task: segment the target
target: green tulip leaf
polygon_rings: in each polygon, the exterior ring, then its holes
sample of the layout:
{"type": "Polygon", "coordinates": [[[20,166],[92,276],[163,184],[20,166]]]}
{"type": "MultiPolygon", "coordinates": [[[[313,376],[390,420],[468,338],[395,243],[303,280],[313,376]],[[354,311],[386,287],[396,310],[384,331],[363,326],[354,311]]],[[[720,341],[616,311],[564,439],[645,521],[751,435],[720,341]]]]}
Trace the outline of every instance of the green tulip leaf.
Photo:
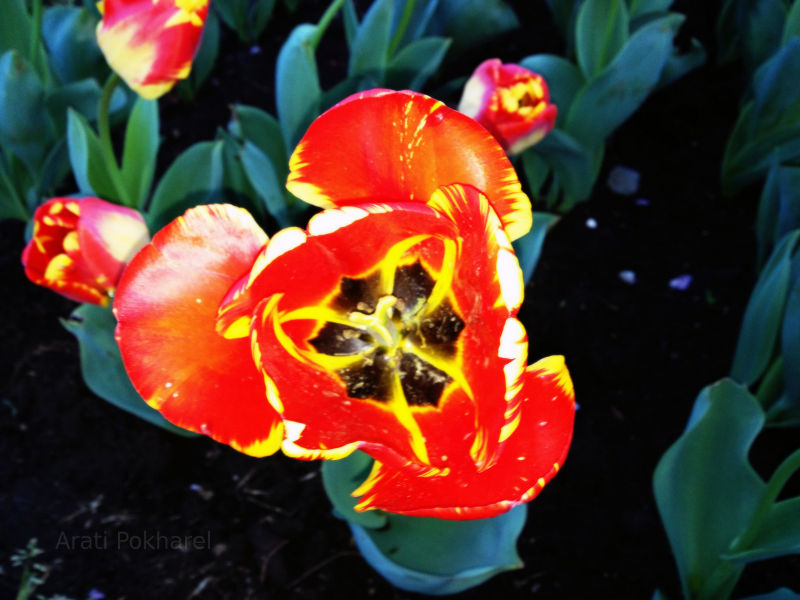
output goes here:
{"type": "Polygon", "coordinates": [[[768,172],[759,203],[759,208],[757,224],[757,236],[759,247],[759,264],[763,263],[767,253],[779,239],[794,229],[800,228],[800,167],[793,167],[781,166],[773,157],[773,164],[768,172]]]}
{"type": "Polygon", "coordinates": [[[791,499],[776,503],[772,506],[760,527],[758,533],[747,549],[734,553],[727,553],[723,556],[728,560],[744,563],[784,556],[790,554],[800,554],[800,496],[791,499]]]}
{"type": "Polygon", "coordinates": [[[784,24],[783,35],[781,42],[781,46],[786,45],[792,37],[800,37],[800,4],[793,2],[790,7],[784,24]]]}
{"type": "Polygon", "coordinates": [[[382,82],[387,65],[392,33],[392,24],[394,17],[394,0],[376,0],[370,7],[361,22],[352,43],[348,68],[348,77],[362,77],[367,76],[382,82]]]}
{"type": "Polygon", "coordinates": [[[513,242],[513,245],[519,261],[525,284],[529,283],[535,270],[540,258],[542,249],[547,231],[557,223],[560,218],[558,215],[544,212],[534,212],[532,229],[527,234],[513,242]]]}
{"type": "Polygon", "coordinates": [[[394,585],[403,589],[430,594],[454,593],[479,584],[500,572],[523,566],[516,551],[516,541],[525,522],[526,506],[520,506],[494,518],[460,521],[405,516],[374,510],[359,513],[354,510],[357,500],[350,494],[368,477],[374,460],[364,452],[356,451],[344,459],[324,461],[322,467],[323,484],[337,516],[348,521],[356,543],[367,562],[394,585]]]}
{"type": "MultiPolygon", "coordinates": [[[[205,24],[200,46],[194,59],[189,77],[179,83],[177,89],[183,99],[193,100],[195,96],[211,72],[217,59],[220,41],[220,29],[219,20],[213,11],[208,14],[205,24]]],[[[215,3],[215,7],[225,3],[215,3]]]]}
{"type": "Polygon", "coordinates": [[[256,42],[268,23],[275,6],[275,0],[262,0],[258,1],[248,0],[227,0],[214,3],[214,7],[226,25],[236,32],[241,41],[250,44],[256,42]]]}
{"type": "Polygon", "coordinates": [[[241,160],[244,171],[252,187],[262,204],[282,228],[292,224],[287,205],[283,182],[279,180],[275,168],[269,158],[251,142],[246,141],[240,153],[241,160]]]}
{"type": "Polygon", "coordinates": [[[786,45],[759,68],[753,79],[754,103],[749,122],[749,133],[751,138],[800,123],[800,89],[791,83],[794,78],[800,78],[800,38],[793,38],[786,45]]]}
{"type": "Polygon", "coordinates": [[[595,159],[594,153],[586,148],[569,134],[559,129],[554,129],[540,142],[527,151],[536,153],[549,165],[562,188],[565,198],[564,204],[570,206],[576,202],[582,201],[589,197],[596,178],[595,159]]]}
{"type": "Polygon", "coordinates": [[[660,459],[654,474],[654,489],[657,506],[676,561],[685,597],[727,598],[741,571],[742,565],[730,564],[728,577],[715,582],[715,590],[702,590],[711,575],[723,562],[722,558],[735,538],[747,527],[766,485],[746,460],[750,446],[764,424],[764,414],[756,399],[744,387],[725,379],[704,389],[697,398],[692,415],[685,431],[660,459]]]}
{"type": "Polygon", "coordinates": [[[125,134],[121,171],[123,181],[129,196],[139,209],[143,209],[150,193],[154,175],[157,155],[160,143],[159,134],[159,119],[158,104],[156,100],[147,100],[138,97],[129,116],[125,134]]]}
{"type": "Polygon", "coordinates": [[[746,3],[739,0],[727,0],[722,7],[717,22],[717,38],[721,62],[728,62],[740,56],[744,59],[746,70],[751,72],[780,46],[786,11],[783,0],[750,0],[746,3]]]}
{"type": "Polygon", "coordinates": [[[519,27],[519,22],[513,10],[502,0],[440,0],[428,28],[427,34],[451,38],[453,42],[447,57],[448,61],[456,59],[472,48],[476,48],[494,39],[519,27]]]}
{"type": "Polygon", "coordinates": [[[758,596],[750,596],[741,600],[800,600],[800,595],[787,588],[781,588],[770,593],[757,595],[758,596]]]}
{"type": "Polygon", "coordinates": [[[800,39],[794,38],[759,68],[753,79],[754,99],[742,109],[726,146],[722,166],[723,191],[729,196],[741,187],[756,180],[766,172],[774,161],[783,162],[800,157],[800,91],[789,82],[795,77],[800,77],[800,39]]]}
{"type": "Polygon", "coordinates": [[[385,85],[391,89],[401,89],[422,90],[427,81],[439,68],[451,43],[450,38],[428,37],[410,43],[397,53],[390,61],[386,69],[385,85]]]}
{"type": "Polygon", "coordinates": [[[78,339],[80,347],[80,356],[83,379],[91,391],[108,402],[148,422],[174,433],[188,437],[198,435],[171,424],[157,411],[146,404],[133,387],[124,368],[118,347],[114,337],[116,322],[110,308],[104,308],[94,305],[84,304],[77,308],[68,319],[62,319],[63,326],[78,339]]]}
{"type": "Polygon", "coordinates": [[[310,24],[301,24],[294,29],[280,51],[276,65],[276,100],[277,112],[286,148],[292,151],[312,121],[320,114],[321,108],[320,102],[322,93],[319,81],[313,44],[318,27],[310,24]]]}
{"type": "Polygon", "coordinates": [[[434,595],[453,594],[478,585],[500,572],[521,568],[522,564],[516,550],[516,542],[525,522],[527,506],[523,505],[493,518],[459,521],[386,514],[387,523],[379,529],[368,529],[351,522],[350,526],[356,544],[367,562],[396,587],[410,591],[434,595]]]}
{"type": "Polygon", "coordinates": [[[67,138],[70,162],[75,179],[82,194],[100,197],[110,201],[118,200],[116,189],[107,171],[100,140],[85,118],[73,109],[69,109],[67,119],[67,138]]]}
{"type": "Polygon", "coordinates": [[[344,459],[336,460],[327,460],[322,462],[322,478],[325,491],[334,507],[334,513],[341,518],[365,528],[375,529],[383,527],[387,524],[387,513],[379,510],[371,510],[357,513],[354,508],[358,501],[351,494],[369,475],[374,461],[370,456],[360,451],[355,451],[344,459]]]}
{"type": "MultiPolygon", "coordinates": [[[[797,367],[800,363],[800,277],[796,277],[793,283],[787,299],[781,331],[781,348],[783,363],[793,367],[785,369],[784,378],[785,402],[782,408],[784,413],[790,412],[794,414],[796,419],[800,420],[800,371],[797,367]]],[[[793,270],[797,270],[797,265],[800,260],[800,253],[793,260],[793,270]]],[[[784,418],[789,415],[784,414],[784,418]]]]}
{"type": "Polygon", "coordinates": [[[575,45],[577,61],[585,79],[590,80],[603,71],[613,60],[624,46],[628,39],[629,23],[628,9],[624,0],[585,0],[577,13],[575,45]]]}
{"type": "Polygon", "coordinates": [[[232,110],[232,119],[228,127],[232,134],[242,141],[249,141],[268,157],[276,172],[279,181],[284,182],[288,175],[288,159],[282,137],[279,123],[269,114],[259,108],[242,105],[235,105],[232,110]]]}
{"type": "Polygon", "coordinates": [[[179,155],[165,173],[155,189],[149,209],[147,221],[151,231],[157,231],[174,219],[193,206],[217,202],[221,198],[223,183],[223,141],[209,141],[195,144],[179,155]]]}
{"type": "Polygon", "coordinates": [[[688,50],[682,53],[675,52],[670,55],[662,71],[657,88],[662,88],[672,83],[683,76],[687,73],[701,66],[706,62],[707,56],[705,49],[697,39],[692,38],[690,42],[690,46],[688,50]]]}
{"type": "Polygon", "coordinates": [[[0,19],[0,55],[10,50],[15,50],[30,61],[29,55],[31,43],[32,23],[31,18],[26,8],[26,0],[3,0],[2,19],[0,19]]]}
{"type": "Polygon", "coordinates": [[[342,16],[348,50],[351,50],[359,25],[359,21],[353,0],[346,0],[342,8],[342,16]]]}
{"type": "Polygon", "coordinates": [[[432,22],[439,4],[439,0],[430,0],[426,2],[408,2],[404,0],[395,0],[394,16],[392,26],[393,36],[390,48],[390,55],[395,50],[402,48],[426,35],[430,35],[432,22]]]}
{"type": "Polygon", "coordinates": [[[62,84],[76,82],[87,78],[102,80],[107,76],[108,68],[96,40],[96,28],[98,20],[95,12],[87,8],[60,6],[50,6],[44,13],[42,23],[42,38],[48,50],[48,56],[51,69],[62,84]]]}
{"type": "Polygon", "coordinates": [[[52,197],[56,188],[61,184],[70,171],[70,165],[67,141],[64,136],[53,145],[42,163],[36,188],[37,201],[43,198],[52,197]]]}
{"type": "Polygon", "coordinates": [[[571,48],[574,36],[574,24],[577,14],[577,10],[580,6],[582,0],[546,0],[553,15],[554,20],[559,30],[564,38],[567,42],[567,47],[571,48]]]}
{"type": "Polygon", "coordinates": [[[583,84],[584,80],[579,70],[570,62],[563,57],[547,54],[540,54],[527,57],[520,62],[521,66],[542,76],[546,81],[550,95],[550,101],[558,107],[557,127],[565,120],[574,97],[583,84]]]}
{"type": "Polygon", "coordinates": [[[248,28],[248,40],[253,42],[257,41],[265,29],[272,15],[275,5],[275,0],[260,0],[256,2],[250,2],[250,7],[247,14],[248,28]]]}
{"type": "Polygon", "coordinates": [[[532,202],[535,206],[538,199],[551,173],[549,165],[543,158],[533,151],[529,149],[521,154],[520,158],[522,163],[522,167],[527,185],[526,191],[532,202]]]}
{"type": "Polygon", "coordinates": [[[673,50],[673,40],[685,17],[677,14],[669,14],[645,25],[633,34],[611,64],[579,91],[571,105],[563,128],[584,146],[592,149],[601,145],[608,136],[637,110],[657,84],[666,63],[673,50]]]}
{"type": "Polygon", "coordinates": [[[24,198],[14,183],[14,178],[11,172],[11,168],[4,160],[0,160],[0,219],[13,218],[19,219],[25,221],[29,221],[31,216],[28,209],[24,198]]]}
{"type": "Polygon", "coordinates": [[[746,385],[752,385],[763,375],[773,357],[783,319],[784,309],[789,291],[791,272],[791,258],[800,237],[800,230],[786,236],[779,242],[761,273],[746,308],[731,371],[732,378],[746,385]]]}
{"type": "Polygon", "coordinates": [[[252,187],[242,165],[240,153],[241,149],[241,143],[236,137],[227,132],[219,132],[217,138],[223,142],[222,149],[224,201],[245,208],[252,213],[257,220],[264,221],[266,217],[266,212],[255,191],[252,187]]]}
{"type": "Polygon", "coordinates": [[[67,112],[70,107],[82,115],[88,120],[95,119],[102,90],[96,80],[88,78],[59,86],[51,87],[48,91],[46,98],[47,109],[52,116],[57,131],[62,132],[66,129],[67,112]]]}
{"type": "Polygon", "coordinates": [[[743,50],[746,63],[752,67],[762,63],[775,53],[781,45],[781,39],[787,16],[786,4],[784,0],[759,0],[755,2],[749,2],[750,8],[744,28],[745,32],[743,42],[744,46],[743,50]]]}
{"type": "Polygon", "coordinates": [[[45,89],[37,73],[23,55],[15,50],[9,50],[0,57],[0,142],[4,149],[18,156],[32,172],[36,172],[55,136],[54,125],[46,109],[45,98],[45,89]]]}
{"type": "Polygon", "coordinates": [[[629,13],[631,19],[651,13],[667,11],[673,3],[674,0],[629,0],[629,13]]]}

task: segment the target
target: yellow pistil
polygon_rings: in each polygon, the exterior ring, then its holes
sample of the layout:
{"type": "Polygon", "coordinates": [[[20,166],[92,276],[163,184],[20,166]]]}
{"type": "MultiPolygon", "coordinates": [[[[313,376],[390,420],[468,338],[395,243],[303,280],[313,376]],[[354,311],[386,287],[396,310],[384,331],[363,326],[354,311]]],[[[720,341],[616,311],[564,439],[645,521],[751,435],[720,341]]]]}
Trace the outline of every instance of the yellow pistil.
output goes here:
{"type": "Polygon", "coordinates": [[[354,311],[349,314],[349,320],[355,328],[363,329],[384,346],[391,354],[396,349],[401,336],[392,320],[394,307],[397,303],[397,298],[393,296],[384,296],[379,299],[374,312],[370,314],[354,311]]]}
{"type": "Polygon", "coordinates": [[[527,118],[533,118],[545,109],[546,104],[543,100],[544,94],[544,90],[541,83],[538,79],[530,79],[530,80],[518,82],[507,88],[499,88],[498,91],[500,103],[504,111],[511,113],[517,113],[527,118]]]}

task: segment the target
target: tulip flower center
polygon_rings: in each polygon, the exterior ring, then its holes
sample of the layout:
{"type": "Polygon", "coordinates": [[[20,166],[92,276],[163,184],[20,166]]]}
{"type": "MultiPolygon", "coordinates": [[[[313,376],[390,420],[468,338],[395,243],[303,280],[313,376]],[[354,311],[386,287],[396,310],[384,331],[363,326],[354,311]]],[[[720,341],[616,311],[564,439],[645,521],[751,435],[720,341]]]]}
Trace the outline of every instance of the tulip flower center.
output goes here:
{"type": "Polygon", "coordinates": [[[380,273],[358,279],[344,278],[332,305],[340,309],[341,318],[326,322],[309,342],[318,353],[333,357],[352,357],[342,368],[335,369],[352,398],[389,402],[400,393],[408,406],[437,406],[448,384],[456,378],[452,362],[456,352],[456,342],[465,324],[446,299],[436,300],[434,280],[419,261],[396,269],[391,292],[380,295],[380,273]]]}
{"type": "Polygon", "coordinates": [[[535,78],[515,83],[512,86],[498,89],[501,104],[504,110],[509,113],[516,113],[528,117],[542,112],[546,106],[546,102],[544,102],[544,90],[540,81],[535,78]]]}

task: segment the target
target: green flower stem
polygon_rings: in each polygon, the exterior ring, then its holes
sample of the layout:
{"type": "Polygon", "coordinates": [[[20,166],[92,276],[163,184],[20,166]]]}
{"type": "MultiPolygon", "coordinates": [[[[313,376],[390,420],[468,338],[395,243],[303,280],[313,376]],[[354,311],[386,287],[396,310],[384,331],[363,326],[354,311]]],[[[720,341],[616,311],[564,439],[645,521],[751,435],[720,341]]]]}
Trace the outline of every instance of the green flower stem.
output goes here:
{"type": "Polygon", "coordinates": [[[396,51],[400,43],[409,23],[414,10],[415,0],[408,0],[405,4],[403,13],[400,22],[391,42],[388,51],[388,57],[392,57],[396,51]]]}
{"type": "Polygon", "coordinates": [[[760,384],[755,395],[766,412],[780,397],[783,391],[784,385],[784,379],[783,358],[780,354],[771,364],[760,384]]]}
{"type": "Polygon", "coordinates": [[[315,34],[311,41],[311,46],[313,50],[316,50],[325,32],[333,19],[344,4],[345,0],[333,0],[322,16],[317,24],[315,34]]]}
{"type": "Polygon", "coordinates": [[[112,71],[103,88],[99,104],[97,122],[105,166],[117,193],[117,200],[127,207],[134,207],[122,178],[122,174],[114,152],[110,131],[109,112],[110,103],[115,89],[121,80],[116,72],[112,71]]]}

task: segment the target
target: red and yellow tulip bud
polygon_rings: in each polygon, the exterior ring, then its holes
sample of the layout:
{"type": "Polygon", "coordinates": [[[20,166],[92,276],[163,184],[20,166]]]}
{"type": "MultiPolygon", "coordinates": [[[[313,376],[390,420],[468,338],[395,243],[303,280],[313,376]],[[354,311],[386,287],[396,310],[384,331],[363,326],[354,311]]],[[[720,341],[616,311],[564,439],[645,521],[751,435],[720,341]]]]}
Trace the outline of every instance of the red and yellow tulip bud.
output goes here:
{"type": "Polygon", "coordinates": [[[473,118],[486,128],[500,143],[509,155],[517,154],[539,142],[554,126],[557,114],[557,107],[550,103],[547,84],[541,76],[515,64],[504,64],[498,59],[491,59],[483,62],[475,71],[465,86],[458,110],[473,118]]]}
{"type": "Polygon", "coordinates": [[[91,197],[79,198],[53,198],[37,209],[34,215],[33,237],[24,250],[22,260],[26,275],[34,283],[47,287],[73,300],[104,306],[108,305],[121,275],[130,260],[149,240],[149,232],[141,215],[134,210],[91,197]]]}
{"type": "Polygon", "coordinates": [[[179,81],[189,75],[194,57],[199,46],[209,7],[209,0],[102,0],[97,4],[103,16],[97,28],[97,41],[108,63],[133,90],[146,99],[157,98],[166,93],[179,81]]]}

